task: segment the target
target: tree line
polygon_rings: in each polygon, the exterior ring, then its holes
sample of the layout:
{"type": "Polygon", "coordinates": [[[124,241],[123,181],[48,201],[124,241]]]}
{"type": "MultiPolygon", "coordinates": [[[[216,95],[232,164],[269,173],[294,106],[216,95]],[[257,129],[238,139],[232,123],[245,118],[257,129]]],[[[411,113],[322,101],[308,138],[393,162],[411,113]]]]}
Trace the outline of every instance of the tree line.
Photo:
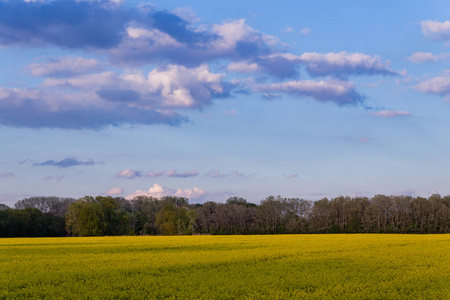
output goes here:
{"type": "Polygon", "coordinates": [[[165,197],[159,198],[138,196],[131,200],[120,197],[87,196],[80,199],[52,197],[31,197],[18,201],[12,209],[0,203],[0,237],[74,236],[153,235],[180,235],[203,234],[223,235],[238,234],[285,234],[308,233],[450,233],[450,196],[442,196],[435,194],[428,198],[405,196],[393,196],[377,195],[371,198],[363,197],[347,197],[341,196],[330,199],[324,198],[317,201],[269,196],[257,205],[239,197],[231,197],[224,203],[208,202],[201,204],[190,204],[188,199],[179,197],[165,197]]]}

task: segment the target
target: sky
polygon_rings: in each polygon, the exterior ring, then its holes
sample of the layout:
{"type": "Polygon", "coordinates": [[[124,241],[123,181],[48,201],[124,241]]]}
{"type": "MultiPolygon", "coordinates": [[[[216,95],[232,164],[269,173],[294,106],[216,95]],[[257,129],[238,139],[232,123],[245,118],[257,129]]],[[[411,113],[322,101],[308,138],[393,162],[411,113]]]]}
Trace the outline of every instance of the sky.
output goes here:
{"type": "Polygon", "coordinates": [[[88,195],[107,195],[131,198],[138,195],[159,197],[169,195],[189,198],[191,203],[222,202],[234,195],[257,204],[271,194],[313,200],[340,196],[407,195],[427,197],[433,194],[450,194],[450,6],[448,1],[170,1],[19,0],[0,1],[0,202],[12,206],[16,201],[33,196],[55,196],[79,198],[88,195]]]}

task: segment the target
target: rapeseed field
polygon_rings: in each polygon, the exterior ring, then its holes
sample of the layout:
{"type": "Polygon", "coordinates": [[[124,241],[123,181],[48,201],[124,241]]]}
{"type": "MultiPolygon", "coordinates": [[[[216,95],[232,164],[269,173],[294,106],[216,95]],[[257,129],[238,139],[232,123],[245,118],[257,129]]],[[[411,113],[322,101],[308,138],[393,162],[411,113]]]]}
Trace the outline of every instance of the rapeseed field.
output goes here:
{"type": "Polygon", "coordinates": [[[155,299],[159,298],[194,299],[260,298],[281,299],[450,299],[450,235],[393,235],[369,234],[337,235],[276,235],[254,236],[167,236],[62,238],[26,238],[0,239],[0,298],[78,298],[155,299]]]}

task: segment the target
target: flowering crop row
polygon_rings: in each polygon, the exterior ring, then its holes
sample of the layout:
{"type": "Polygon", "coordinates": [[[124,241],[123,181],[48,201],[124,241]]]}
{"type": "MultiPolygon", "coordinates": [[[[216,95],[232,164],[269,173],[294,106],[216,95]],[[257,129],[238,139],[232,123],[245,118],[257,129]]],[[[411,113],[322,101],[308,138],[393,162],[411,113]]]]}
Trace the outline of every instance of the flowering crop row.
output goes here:
{"type": "Polygon", "coordinates": [[[317,299],[330,298],[385,299],[450,298],[450,235],[340,235],[218,236],[120,237],[64,238],[34,238],[0,239],[0,299],[33,297],[38,298],[125,298],[129,299],[156,298],[234,298],[306,298],[317,299]]]}

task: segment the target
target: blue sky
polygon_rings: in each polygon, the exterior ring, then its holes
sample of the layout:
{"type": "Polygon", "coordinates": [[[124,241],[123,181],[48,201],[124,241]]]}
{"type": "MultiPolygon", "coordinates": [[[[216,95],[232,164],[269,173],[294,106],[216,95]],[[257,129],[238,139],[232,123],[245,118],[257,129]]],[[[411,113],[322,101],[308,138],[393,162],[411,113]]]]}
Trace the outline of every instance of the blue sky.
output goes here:
{"type": "Polygon", "coordinates": [[[240,196],[257,203],[272,194],[314,200],[326,197],[386,194],[404,194],[427,197],[433,193],[450,194],[450,120],[447,116],[450,111],[450,6],[447,1],[234,1],[221,2],[209,1],[0,1],[0,6],[0,188],[0,203],[11,205],[22,198],[41,195],[71,197],[90,195],[110,195],[131,198],[139,194],[152,196],[175,195],[190,198],[190,202],[224,201],[231,196],[240,196]]]}

